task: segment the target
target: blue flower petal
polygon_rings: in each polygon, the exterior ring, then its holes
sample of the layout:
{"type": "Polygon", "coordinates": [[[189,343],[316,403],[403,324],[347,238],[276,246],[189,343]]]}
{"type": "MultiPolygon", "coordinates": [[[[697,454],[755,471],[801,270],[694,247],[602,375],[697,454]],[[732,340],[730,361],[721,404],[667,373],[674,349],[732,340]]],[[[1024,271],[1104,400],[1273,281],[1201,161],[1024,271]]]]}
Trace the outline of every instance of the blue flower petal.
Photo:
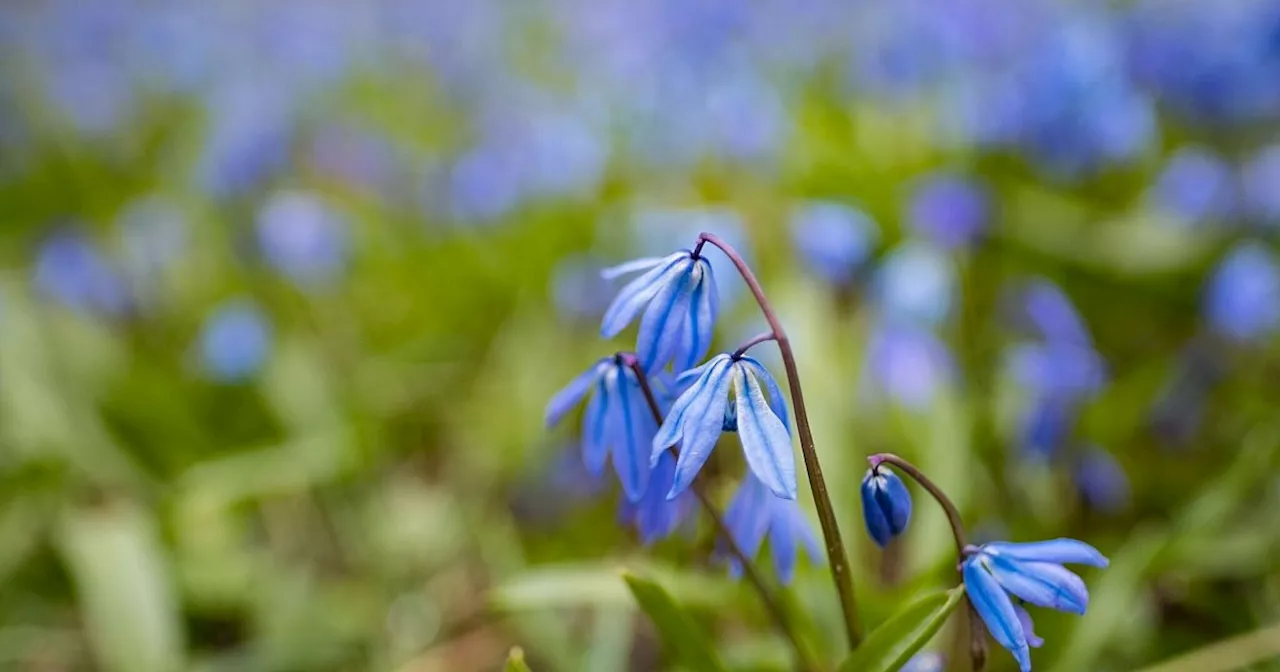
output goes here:
{"type": "Polygon", "coordinates": [[[680,441],[684,431],[685,417],[689,408],[699,397],[715,371],[715,366],[729,361],[728,355],[720,355],[693,371],[688,372],[677,379],[677,386],[685,387],[685,391],[678,397],[667,414],[653,441],[651,459],[654,463],[666,449],[680,441]],[[697,378],[690,384],[687,379],[692,373],[698,373],[697,378]]]}
{"type": "Polygon", "coordinates": [[[685,270],[686,264],[690,259],[689,253],[681,251],[664,258],[662,263],[630,282],[622,289],[606,311],[602,320],[601,335],[607,338],[613,338],[631,323],[644,307],[659,291],[662,287],[676,278],[685,270]]]}
{"type": "Polygon", "coordinates": [[[1029,646],[1037,649],[1043,645],[1044,640],[1035,634],[1033,621],[1029,613],[1020,605],[1015,604],[1014,608],[1029,646]]]}
{"type": "Polygon", "coordinates": [[[634,378],[634,372],[626,369],[619,378],[616,393],[618,397],[617,410],[609,417],[617,424],[611,438],[618,442],[612,448],[614,466],[622,483],[624,493],[630,501],[635,502],[642,497],[648,485],[650,473],[649,451],[656,428],[640,387],[634,378]]]}
{"type": "Polygon", "coordinates": [[[984,545],[993,555],[997,554],[1016,560],[1035,562],[1047,562],[1065,564],[1082,564],[1097,567],[1107,567],[1109,563],[1106,557],[1093,547],[1081,541],[1065,538],[1027,543],[995,542],[984,545]]]}
{"type": "Polygon", "coordinates": [[[971,603],[986,625],[996,642],[1011,652],[1019,664],[1021,672],[1030,672],[1031,667],[1028,643],[1012,602],[996,580],[977,560],[976,556],[963,562],[963,580],[971,603]]]}
{"type": "Polygon", "coordinates": [[[607,378],[612,375],[616,375],[616,371],[608,371],[600,378],[585,411],[582,441],[585,465],[592,474],[598,476],[602,474],[608,455],[608,443],[607,439],[610,395],[607,378]]]}
{"type": "Polygon", "coordinates": [[[624,275],[650,269],[663,264],[669,260],[674,254],[667,257],[649,257],[636,259],[600,270],[600,276],[606,280],[611,280],[624,275]]]}
{"type": "Polygon", "coordinates": [[[986,566],[1004,589],[1030,603],[1039,606],[1082,615],[1087,607],[1089,598],[1087,589],[1081,578],[1058,564],[1018,561],[999,555],[984,555],[986,566]]]}
{"type": "Polygon", "coordinates": [[[806,555],[813,561],[821,563],[821,553],[809,521],[796,501],[780,499],[770,494],[772,509],[772,519],[770,523],[769,536],[775,566],[780,582],[786,585],[792,581],[796,564],[798,560],[800,547],[805,549],[806,555]]]}
{"type": "Polygon", "coordinates": [[[676,496],[691,484],[697,473],[708,458],[722,431],[725,408],[728,402],[728,391],[731,380],[731,359],[726,357],[717,362],[695,386],[685,393],[696,395],[681,417],[681,450],[677,465],[676,477],[668,497],[676,496]]]}
{"type": "Polygon", "coordinates": [[[864,479],[861,488],[861,497],[865,523],[868,533],[876,544],[882,548],[888,544],[892,537],[892,533],[888,519],[876,498],[877,490],[874,479],[868,470],[868,477],[864,479]]]}
{"type": "Polygon", "coordinates": [[[700,258],[691,272],[693,281],[689,310],[682,326],[679,346],[673,354],[675,368],[682,371],[694,367],[699,359],[705,355],[710,348],[714,333],[714,325],[719,309],[718,291],[710,263],[704,258],[700,258]]]}
{"type": "Polygon", "coordinates": [[[752,471],[776,496],[793,500],[797,493],[794,456],[791,440],[786,427],[768,405],[760,384],[745,366],[734,364],[732,376],[736,401],[739,434],[746,459],[752,471]]]}
{"type": "Polygon", "coordinates": [[[601,367],[608,359],[602,359],[578,376],[553,396],[546,406],[544,413],[544,424],[549,427],[558,423],[566,413],[579,403],[593,385],[601,377],[601,367]]]}
{"type": "Polygon", "coordinates": [[[880,502],[886,513],[892,534],[897,535],[905,531],[911,518],[913,504],[910,494],[901,478],[886,468],[882,468],[880,477],[883,486],[877,494],[877,498],[880,502]]]}
{"type": "MultiPolygon", "coordinates": [[[[725,516],[726,526],[735,544],[746,558],[753,558],[757,553],[769,529],[770,519],[768,508],[768,498],[772,496],[761,483],[748,473],[731,501],[725,516]]],[[[731,577],[739,578],[743,570],[739,560],[731,555],[729,559],[731,577]]]]}
{"type": "Polygon", "coordinates": [[[791,431],[787,402],[777,382],[760,361],[748,356],[743,356],[740,361],[747,365],[759,380],[763,381],[767,392],[770,406],[789,432],[791,431]]]}
{"type": "Polygon", "coordinates": [[[661,286],[650,302],[641,320],[636,349],[640,362],[646,371],[655,371],[665,367],[677,350],[690,310],[690,304],[693,294],[693,264],[682,265],[682,274],[661,286]]]}

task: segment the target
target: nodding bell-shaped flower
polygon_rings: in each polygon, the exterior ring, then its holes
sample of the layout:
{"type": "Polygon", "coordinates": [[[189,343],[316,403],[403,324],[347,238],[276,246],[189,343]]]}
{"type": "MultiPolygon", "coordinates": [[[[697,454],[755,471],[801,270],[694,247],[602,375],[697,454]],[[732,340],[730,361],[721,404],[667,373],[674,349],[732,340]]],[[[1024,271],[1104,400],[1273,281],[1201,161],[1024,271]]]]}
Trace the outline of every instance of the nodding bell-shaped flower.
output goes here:
{"type": "Polygon", "coordinates": [[[693,368],[710,348],[719,300],[711,265],[708,260],[686,250],[661,258],[648,258],[636,260],[606,270],[601,274],[607,279],[638,271],[646,271],[624,286],[607,310],[602,320],[601,333],[605,338],[612,338],[622,331],[643,311],[636,349],[638,358],[646,372],[655,372],[672,362],[677,373],[693,368]]]}
{"type": "Polygon", "coordinates": [[[751,357],[720,354],[698,368],[683,373],[677,380],[677,387],[688,386],[675,402],[653,441],[652,458],[655,462],[668,447],[679,444],[680,452],[674,481],[668,497],[673,499],[687,488],[709,456],[722,432],[736,427],[748,465],[753,473],[774,495],[787,499],[796,499],[795,466],[785,403],[780,388],[762,364],[751,357]],[[733,414],[727,415],[731,388],[734,399],[733,414]]]}
{"type": "Polygon", "coordinates": [[[635,373],[619,356],[613,356],[599,360],[555,395],[547,405],[544,417],[547,426],[553,425],[590,393],[584,417],[581,438],[586,466],[594,474],[601,473],[610,454],[625,494],[630,501],[637,502],[648,488],[651,466],[648,452],[658,428],[635,373]]]}
{"type": "Polygon", "coordinates": [[[1083,615],[1088,605],[1089,595],[1082,579],[1061,565],[1066,564],[1081,564],[1105,568],[1110,562],[1092,546],[1076,540],[1061,538],[1056,540],[1028,543],[992,542],[979,547],[962,564],[963,580],[971,602],[997,643],[1011,652],[1023,672],[1031,672],[1029,647],[1041,645],[1042,641],[1031,629],[1030,616],[1010,599],[1011,594],[1030,604],[1083,615]]]}
{"type": "MultiPolygon", "coordinates": [[[[789,584],[793,578],[796,564],[801,547],[812,561],[822,563],[822,556],[809,522],[796,501],[777,497],[751,473],[747,473],[725,514],[725,523],[734,542],[747,558],[754,557],[767,536],[770,541],[774,564],[779,580],[784,584],[789,584]]],[[[740,577],[743,570],[738,558],[729,556],[730,572],[735,578],[740,577]]]]}
{"type": "Polygon", "coordinates": [[[869,535],[882,548],[886,546],[892,538],[904,532],[910,520],[912,509],[912,500],[910,494],[902,480],[890,470],[881,465],[868,470],[862,482],[861,490],[864,518],[869,535]]]}

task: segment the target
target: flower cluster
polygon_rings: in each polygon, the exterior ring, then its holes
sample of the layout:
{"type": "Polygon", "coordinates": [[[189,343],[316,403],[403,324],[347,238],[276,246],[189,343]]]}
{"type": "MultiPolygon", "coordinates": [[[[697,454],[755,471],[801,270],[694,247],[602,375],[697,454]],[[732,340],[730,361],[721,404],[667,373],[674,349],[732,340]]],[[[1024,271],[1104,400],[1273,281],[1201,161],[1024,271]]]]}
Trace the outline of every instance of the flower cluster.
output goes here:
{"type": "MultiPolygon", "coordinates": [[[[613,338],[639,318],[636,355],[621,354],[599,360],[550,399],[544,421],[551,426],[588,396],[582,429],[583,457],[592,473],[601,473],[610,455],[626,497],[622,517],[636,526],[647,544],[673,532],[690,510],[689,489],[724,433],[737,434],[749,470],[725,520],[734,544],[751,557],[769,536],[779,577],[789,582],[801,546],[816,558],[816,542],[796,501],[797,486],[787,404],[780,387],[763,364],[742,350],[719,354],[699,364],[710,349],[719,308],[718,292],[711,263],[697,251],[685,250],[664,257],[639,259],[603,271],[606,280],[632,273],[640,274],[624,285],[603,315],[601,334],[613,338]]],[[[735,573],[742,571],[738,559],[729,559],[735,573]]]]}

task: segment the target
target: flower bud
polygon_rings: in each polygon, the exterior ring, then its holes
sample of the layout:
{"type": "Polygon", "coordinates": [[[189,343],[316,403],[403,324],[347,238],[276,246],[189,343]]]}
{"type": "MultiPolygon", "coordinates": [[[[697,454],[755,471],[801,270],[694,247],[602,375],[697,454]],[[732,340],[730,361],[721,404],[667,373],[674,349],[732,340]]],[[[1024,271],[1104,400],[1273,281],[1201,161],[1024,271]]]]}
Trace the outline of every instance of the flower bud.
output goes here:
{"type": "Polygon", "coordinates": [[[864,517],[869,534],[880,547],[885,547],[892,538],[902,533],[906,528],[910,519],[912,507],[911,497],[905,485],[897,475],[882,466],[868,470],[862,482],[861,489],[864,517]]]}

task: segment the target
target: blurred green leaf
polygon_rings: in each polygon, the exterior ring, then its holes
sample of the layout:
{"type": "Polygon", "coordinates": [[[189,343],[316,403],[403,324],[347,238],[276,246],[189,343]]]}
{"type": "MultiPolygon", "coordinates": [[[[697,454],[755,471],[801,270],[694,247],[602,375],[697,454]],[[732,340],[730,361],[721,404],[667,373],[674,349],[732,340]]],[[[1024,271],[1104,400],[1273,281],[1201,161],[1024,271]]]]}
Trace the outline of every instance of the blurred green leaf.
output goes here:
{"type": "Polygon", "coordinates": [[[897,670],[930,641],[963,600],[965,591],[963,584],[948,591],[927,596],[907,606],[873,631],[861,645],[839,667],[840,672],[892,672],[897,670]]]}
{"type": "MultiPolygon", "coordinates": [[[[614,563],[547,566],[524,571],[493,589],[489,597],[493,607],[509,611],[516,611],[585,606],[626,606],[632,604],[627,592],[618,581],[618,565],[614,563]]],[[[681,595],[686,603],[715,608],[725,606],[737,592],[737,586],[723,579],[685,571],[678,571],[644,559],[627,560],[629,565],[639,567],[646,575],[655,576],[681,595]]]]}
{"type": "Polygon", "coordinates": [[[184,647],[180,627],[181,620],[176,599],[172,592],[168,567],[153,521],[145,511],[132,503],[116,502],[108,505],[72,511],[64,521],[59,536],[61,553],[75,582],[80,606],[98,665],[109,672],[173,672],[182,666],[184,647]]]}
{"type": "Polygon", "coordinates": [[[665,646],[683,665],[696,672],[719,672],[725,669],[711,645],[703,635],[698,625],[680,605],[658,584],[624,571],[623,578],[636,601],[654,624],[665,646]]]}
{"type": "Polygon", "coordinates": [[[505,672],[532,672],[524,659],[524,651],[519,647],[514,647],[510,650],[505,667],[505,672]]]}
{"type": "Polygon", "coordinates": [[[1226,672],[1243,669],[1260,662],[1271,660],[1280,659],[1280,624],[1266,627],[1244,635],[1213,644],[1183,655],[1169,661],[1145,668],[1140,672],[1226,672]]]}

